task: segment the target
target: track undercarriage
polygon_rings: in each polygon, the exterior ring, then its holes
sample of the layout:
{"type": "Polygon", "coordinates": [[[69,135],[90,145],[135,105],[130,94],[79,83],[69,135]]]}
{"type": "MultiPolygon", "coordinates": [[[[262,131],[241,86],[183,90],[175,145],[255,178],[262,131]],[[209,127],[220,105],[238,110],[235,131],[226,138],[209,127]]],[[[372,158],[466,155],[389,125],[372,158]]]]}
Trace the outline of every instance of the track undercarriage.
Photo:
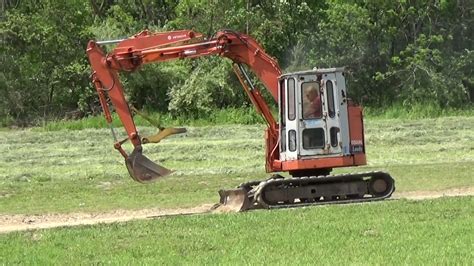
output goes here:
{"type": "Polygon", "coordinates": [[[391,196],[395,189],[394,179],[387,173],[378,171],[352,174],[347,174],[291,178],[285,178],[279,175],[274,175],[269,179],[261,181],[252,181],[241,184],[235,189],[219,191],[220,199],[220,204],[229,210],[238,211],[242,211],[254,209],[260,209],[285,208],[312,205],[342,203],[364,202],[369,201],[382,200],[391,196]]]}

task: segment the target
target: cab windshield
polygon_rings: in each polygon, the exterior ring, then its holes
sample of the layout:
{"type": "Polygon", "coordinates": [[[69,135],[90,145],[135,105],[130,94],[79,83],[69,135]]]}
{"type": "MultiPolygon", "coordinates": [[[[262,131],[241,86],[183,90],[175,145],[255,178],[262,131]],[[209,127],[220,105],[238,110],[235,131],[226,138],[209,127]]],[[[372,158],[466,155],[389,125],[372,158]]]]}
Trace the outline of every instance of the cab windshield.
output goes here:
{"type": "Polygon", "coordinates": [[[301,92],[302,98],[303,119],[314,119],[321,118],[322,114],[321,98],[320,91],[320,87],[318,82],[314,81],[315,82],[308,82],[302,83],[301,87],[302,93],[301,92]]]}

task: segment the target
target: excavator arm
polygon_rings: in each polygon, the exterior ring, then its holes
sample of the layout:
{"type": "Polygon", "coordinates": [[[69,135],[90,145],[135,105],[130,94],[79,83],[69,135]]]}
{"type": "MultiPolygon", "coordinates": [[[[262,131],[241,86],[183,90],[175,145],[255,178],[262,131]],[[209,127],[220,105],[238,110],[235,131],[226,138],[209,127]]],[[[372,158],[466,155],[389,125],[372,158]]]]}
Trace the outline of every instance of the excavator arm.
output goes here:
{"type": "MultiPolygon", "coordinates": [[[[266,54],[264,50],[254,39],[247,35],[229,30],[224,30],[217,33],[209,39],[204,39],[202,34],[187,30],[179,31],[152,33],[145,30],[127,39],[110,41],[89,41],[87,48],[87,54],[93,71],[92,76],[92,81],[97,91],[107,122],[112,125],[112,118],[107,98],[113,106],[127,133],[127,140],[118,140],[113,128],[111,127],[115,142],[114,146],[123,156],[131,177],[138,182],[148,182],[171,173],[171,171],[153,162],[142,154],[142,144],[149,143],[156,143],[170,135],[185,132],[183,128],[167,128],[159,127],[160,131],[156,136],[142,138],[139,134],[133,119],[131,108],[125,98],[122,85],[119,79],[119,71],[134,71],[144,64],[212,55],[230,58],[234,63],[233,69],[246,92],[259,113],[263,116],[268,126],[266,133],[267,148],[266,153],[266,164],[267,170],[274,170],[279,168],[278,139],[278,126],[259,90],[253,85],[245,70],[244,65],[248,66],[261,81],[277,102],[278,96],[278,77],[282,74],[276,60],[266,54]],[[122,144],[129,139],[134,147],[133,151],[129,154],[122,148],[122,144]],[[102,50],[101,45],[118,44],[108,55],[102,50]]],[[[136,109],[135,113],[140,113],[136,109]]]]}

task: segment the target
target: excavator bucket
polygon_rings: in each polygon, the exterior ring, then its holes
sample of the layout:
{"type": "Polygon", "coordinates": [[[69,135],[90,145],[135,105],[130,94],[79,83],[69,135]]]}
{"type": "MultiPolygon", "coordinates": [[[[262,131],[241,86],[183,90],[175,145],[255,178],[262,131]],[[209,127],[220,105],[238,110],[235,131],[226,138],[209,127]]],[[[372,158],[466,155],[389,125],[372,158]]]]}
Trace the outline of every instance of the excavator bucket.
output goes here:
{"type": "Polygon", "coordinates": [[[125,161],[129,173],[133,179],[141,183],[147,183],[168,175],[172,173],[172,171],[155,163],[143,155],[141,146],[137,146],[125,161]]]}
{"type": "Polygon", "coordinates": [[[220,200],[220,205],[217,209],[220,211],[229,212],[239,212],[251,209],[251,204],[248,195],[247,190],[242,188],[235,188],[237,189],[225,190],[219,190],[220,200]]]}

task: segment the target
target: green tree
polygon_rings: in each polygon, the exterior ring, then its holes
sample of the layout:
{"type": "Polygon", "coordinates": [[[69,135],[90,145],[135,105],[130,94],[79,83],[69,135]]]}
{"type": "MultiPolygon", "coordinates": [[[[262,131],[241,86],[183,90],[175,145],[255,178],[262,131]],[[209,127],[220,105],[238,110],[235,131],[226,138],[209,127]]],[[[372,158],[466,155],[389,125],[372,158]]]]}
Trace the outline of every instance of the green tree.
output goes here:
{"type": "Polygon", "coordinates": [[[11,116],[17,119],[31,119],[40,115],[48,115],[54,112],[61,112],[73,110],[84,95],[84,90],[89,90],[91,86],[88,77],[90,73],[88,64],[84,54],[86,41],[91,35],[86,29],[89,22],[89,5],[81,1],[68,1],[67,3],[59,1],[25,1],[20,3],[18,7],[7,10],[4,18],[0,24],[0,32],[3,44],[1,50],[2,70],[0,96],[2,108],[2,116],[11,116]]]}

